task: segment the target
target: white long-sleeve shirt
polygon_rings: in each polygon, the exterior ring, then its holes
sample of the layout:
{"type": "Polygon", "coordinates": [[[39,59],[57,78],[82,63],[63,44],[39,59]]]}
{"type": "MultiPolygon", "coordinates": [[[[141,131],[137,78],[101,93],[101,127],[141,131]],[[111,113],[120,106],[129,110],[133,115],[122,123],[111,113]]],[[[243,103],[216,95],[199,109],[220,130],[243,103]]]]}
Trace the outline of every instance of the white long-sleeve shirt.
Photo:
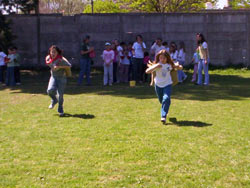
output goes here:
{"type": "Polygon", "coordinates": [[[185,53],[183,49],[180,49],[178,52],[177,60],[180,61],[185,62],[186,53],[185,53]]]}

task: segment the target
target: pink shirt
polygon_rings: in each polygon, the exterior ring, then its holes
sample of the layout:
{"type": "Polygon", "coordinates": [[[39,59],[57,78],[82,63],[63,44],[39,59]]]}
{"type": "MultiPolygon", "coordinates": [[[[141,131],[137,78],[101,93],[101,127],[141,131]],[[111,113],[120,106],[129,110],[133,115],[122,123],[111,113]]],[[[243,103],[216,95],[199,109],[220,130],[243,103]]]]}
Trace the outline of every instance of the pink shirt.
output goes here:
{"type": "Polygon", "coordinates": [[[104,50],[103,53],[102,58],[103,56],[104,64],[107,64],[111,62],[112,64],[113,62],[113,61],[115,54],[113,50],[104,50]]]}

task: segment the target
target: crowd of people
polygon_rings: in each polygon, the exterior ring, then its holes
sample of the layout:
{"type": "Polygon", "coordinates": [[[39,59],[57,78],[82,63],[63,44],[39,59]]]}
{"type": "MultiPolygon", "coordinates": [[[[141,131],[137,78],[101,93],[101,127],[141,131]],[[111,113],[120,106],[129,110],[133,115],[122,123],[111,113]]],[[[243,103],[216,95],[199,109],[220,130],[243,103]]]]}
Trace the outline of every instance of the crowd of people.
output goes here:
{"type": "MultiPolygon", "coordinates": [[[[155,58],[158,52],[163,49],[167,51],[174,62],[178,62],[182,67],[186,62],[186,51],[184,42],[180,42],[178,45],[174,42],[169,43],[158,37],[152,44],[148,51],[147,47],[141,35],[137,35],[134,43],[119,42],[118,40],[108,41],[104,44],[104,49],[101,56],[103,61],[104,76],[103,77],[103,86],[112,85],[115,83],[127,83],[132,80],[134,80],[138,83],[147,82],[149,81],[148,77],[145,73],[149,61],[154,61],[155,58]]],[[[198,65],[200,60],[205,58],[209,61],[209,57],[203,57],[204,51],[199,52],[201,45],[202,49],[206,49],[207,43],[203,35],[201,34],[197,34],[197,47],[194,51],[192,62],[194,66],[194,72],[192,78],[192,82],[201,86],[202,82],[202,69],[204,69],[205,77],[205,81],[204,85],[208,85],[209,83],[208,66],[205,66],[205,62],[201,63],[198,69],[198,65]],[[197,71],[199,75],[197,82],[196,79],[197,71]]],[[[81,51],[80,68],[80,72],[78,80],[78,85],[81,85],[84,77],[86,74],[86,85],[91,85],[90,74],[91,60],[91,56],[94,52],[94,48],[89,46],[90,36],[86,36],[82,44],[81,51]]],[[[178,70],[178,80],[180,84],[187,79],[187,76],[183,70],[178,70]]]]}

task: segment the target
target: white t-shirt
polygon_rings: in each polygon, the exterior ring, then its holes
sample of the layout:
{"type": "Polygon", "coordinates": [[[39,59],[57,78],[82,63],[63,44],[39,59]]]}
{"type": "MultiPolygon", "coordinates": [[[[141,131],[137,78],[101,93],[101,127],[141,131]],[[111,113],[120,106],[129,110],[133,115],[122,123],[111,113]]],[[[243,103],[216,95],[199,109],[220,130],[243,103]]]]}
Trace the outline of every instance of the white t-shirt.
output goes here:
{"type": "Polygon", "coordinates": [[[134,57],[137,58],[144,58],[144,53],[142,47],[143,45],[143,48],[146,48],[146,46],[144,42],[143,41],[142,46],[137,42],[135,42],[132,47],[133,48],[135,52],[134,57]]]}
{"type": "Polygon", "coordinates": [[[171,53],[170,55],[172,59],[172,60],[176,61],[178,56],[178,51],[176,49],[175,53],[171,53]]]}
{"type": "Polygon", "coordinates": [[[131,58],[131,52],[128,52],[127,56],[123,53],[122,52],[121,60],[121,64],[128,65],[130,64],[130,62],[129,58],[131,58]]]}
{"type": "Polygon", "coordinates": [[[109,62],[113,63],[114,55],[114,51],[112,50],[104,50],[103,53],[102,58],[103,56],[104,64],[111,63],[109,62]]]}
{"type": "Polygon", "coordinates": [[[202,45],[202,46],[204,49],[208,48],[208,46],[207,42],[203,42],[202,45]]]}
{"type": "Polygon", "coordinates": [[[162,45],[160,46],[159,46],[155,43],[154,43],[151,48],[151,51],[154,55],[155,53],[155,57],[156,56],[158,52],[166,48],[162,45]]]}
{"type": "Polygon", "coordinates": [[[158,87],[163,88],[173,83],[172,80],[170,72],[172,70],[172,66],[169,64],[168,63],[164,64],[160,63],[162,66],[163,67],[158,69],[154,72],[156,72],[156,76],[154,80],[155,83],[158,87]]]}
{"type": "Polygon", "coordinates": [[[177,60],[180,61],[185,62],[185,55],[186,55],[183,49],[180,49],[178,53],[177,60]]]}
{"type": "Polygon", "coordinates": [[[5,64],[4,59],[7,55],[3,52],[0,52],[0,66],[6,65],[5,64]]]}

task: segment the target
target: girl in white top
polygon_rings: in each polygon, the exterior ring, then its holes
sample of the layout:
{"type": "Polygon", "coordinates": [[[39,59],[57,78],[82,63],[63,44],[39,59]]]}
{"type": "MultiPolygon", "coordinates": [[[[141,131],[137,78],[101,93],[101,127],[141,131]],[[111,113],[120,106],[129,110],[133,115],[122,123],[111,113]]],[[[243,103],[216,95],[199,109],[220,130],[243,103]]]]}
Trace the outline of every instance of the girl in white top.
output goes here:
{"type": "Polygon", "coordinates": [[[177,62],[178,54],[177,48],[175,44],[173,42],[170,46],[170,53],[171,59],[175,62],[177,62]]]}
{"type": "Polygon", "coordinates": [[[196,36],[198,48],[198,52],[200,59],[200,60],[198,64],[198,79],[197,83],[198,85],[202,85],[202,70],[204,70],[205,78],[204,84],[205,86],[209,85],[209,75],[208,70],[209,60],[209,56],[208,45],[203,34],[199,33],[196,36]]]}
{"type": "Polygon", "coordinates": [[[154,55],[155,58],[156,56],[160,50],[166,49],[165,48],[162,44],[162,39],[161,38],[157,38],[153,45],[152,44],[150,51],[152,52],[150,53],[154,55]]]}
{"type": "Polygon", "coordinates": [[[161,122],[165,124],[171,101],[170,99],[171,93],[172,80],[171,75],[170,73],[172,69],[182,69],[182,66],[178,65],[175,65],[171,58],[169,53],[165,50],[161,50],[157,55],[154,63],[150,63],[148,64],[149,68],[146,71],[147,74],[156,73],[155,80],[154,78],[155,86],[155,90],[159,100],[162,105],[161,110],[161,122]]]}
{"type": "MultiPolygon", "coordinates": [[[[180,65],[184,66],[185,62],[186,53],[185,46],[184,42],[180,42],[179,47],[179,49],[177,57],[177,61],[178,61],[180,65]]],[[[181,83],[186,80],[187,76],[183,71],[184,70],[179,70],[178,73],[178,79],[179,83],[181,83]]]]}

